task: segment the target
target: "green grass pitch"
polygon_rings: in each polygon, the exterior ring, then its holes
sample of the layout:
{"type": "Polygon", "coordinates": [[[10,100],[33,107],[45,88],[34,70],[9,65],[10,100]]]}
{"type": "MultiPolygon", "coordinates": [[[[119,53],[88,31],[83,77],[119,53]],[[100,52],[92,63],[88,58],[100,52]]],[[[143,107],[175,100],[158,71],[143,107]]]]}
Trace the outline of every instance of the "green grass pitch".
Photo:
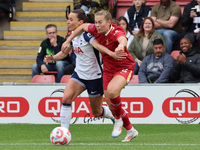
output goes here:
{"type": "Polygon", "coordinates": [[[103,124],[105,125],[97,124],[76,124],[70,125],[70,129],[72,136],[72,140],[69,146],[56,146],[50,143],[50,133],[52,129],[60,125],[47,125],[25,124],[0,124],[0,150],[66,150],[129,150],[200,150],[200,124],[173,124],[168,125],[164,124],[138,124],[134,125],[139,132],[139,136],[130,142],[126,143],[122,143],[121,140],[123,140],[126,134],[125,128],[121,135],[117,138],[112,138],[111,135],[113,125],[109,124],[103,124]]]}

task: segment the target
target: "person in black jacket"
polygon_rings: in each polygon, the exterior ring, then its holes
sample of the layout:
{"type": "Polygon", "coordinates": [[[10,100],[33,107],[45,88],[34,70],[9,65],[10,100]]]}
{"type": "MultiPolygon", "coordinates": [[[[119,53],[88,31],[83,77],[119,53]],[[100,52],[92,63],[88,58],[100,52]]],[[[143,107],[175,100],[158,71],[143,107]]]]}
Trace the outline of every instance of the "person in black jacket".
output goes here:
{"type": "Polygon", "coordinates": [[[133,0],[133,4],[135,4],[130,8],[128,9],[124,16],[127,20],[131,29],[133,35],[136,35],[139,31],[140,26],[142,22],[145,17],[150,16],[151,11],[150,7],[149,7],[145,5],[143,0],[133,0]]]}
{"type": "Polygon", "coordinates": [[[170,74],[171,79],[179,83],[196,83],[200,82],[200,54],[198,50],[194,49],[192,44],[190,40],[187,38],[182,38],[180,42],[181,53],[177,58],[176,62],[173,67],[170,74]]]}
{"type": "Polygon", "coordinates": [[[62,77],[65,73],[64,72],[65,66],[66,66],[72,63],[71,62],[69,55],[62,60],[47,64],[44,61],[46,55],[54,55],[61,51],[61,47],[65,40],[64,38],[58,35],[57,34],[57,26],[53,24],[49,24],[45,27],[47,38],[41,43],[36,60],[37,63],[32,66],[32,77],[41,73],[45,73],[49,71],[58,71],[56,81],[57,82],[59,83],[62,77]]]}
{"type": "Polygon", "coordinates": [[[198,42],[198,49],[200,49],[200,8],[199,10],[200,4],[200,0],[193,0],[193,1],[187,4],[184,9],[182,18],[181,22],[184,29],[182,33],[182,36],[187,38],[190,39],[191,43],[194,45],[195,42],[198,42]]]}

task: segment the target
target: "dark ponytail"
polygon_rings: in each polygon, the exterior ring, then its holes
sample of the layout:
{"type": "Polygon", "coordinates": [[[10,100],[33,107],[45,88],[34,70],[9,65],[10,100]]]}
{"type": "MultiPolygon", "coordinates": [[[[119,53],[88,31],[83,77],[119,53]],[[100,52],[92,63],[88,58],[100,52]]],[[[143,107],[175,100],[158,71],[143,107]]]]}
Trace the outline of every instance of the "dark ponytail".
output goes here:
{"type": "Polygon", "coordinates": [[[94,15],[89,13],[88,14],[84,14],[86,13],[81,9],[76,9],[71,12],[72,13],[78,14],[77,15],[77,17],[79,21],[82,20],[83,20],[84,23],[94,23],[94,15]]]}

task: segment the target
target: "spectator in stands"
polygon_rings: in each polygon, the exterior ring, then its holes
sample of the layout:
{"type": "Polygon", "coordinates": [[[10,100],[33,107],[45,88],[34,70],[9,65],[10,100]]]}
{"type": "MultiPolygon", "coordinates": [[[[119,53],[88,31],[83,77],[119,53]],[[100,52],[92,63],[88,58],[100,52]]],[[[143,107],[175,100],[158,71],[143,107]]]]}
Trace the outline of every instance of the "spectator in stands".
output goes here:
{"type": "Polygon", "coordinates": [[[7,14],[9,17],[10,22],[12,20],[16,20],[16,13],[15,9],[16,5],[16,1],[14,0],[0,0],[0,13],[4,14],[3,15],[7,14]]]}
{"type": "Polygon", "coordinates": [[[127,20],[131,29],[133,35],[136,35],[138,32],[140,27],[143,20],[146,16],[150,16],[151,10],[150,8],[143,3],[143,0],[132,0],[134,5],[126,11],[124,16],[127,20]]]}
{"type": "Polygon", "coordinates": [[[85,13],[91,13],[93,14],[98,11],[102,9],[107,10],[109,9],[109,0],[74,0],[74,9],[81,9],[85,11],[85,13]]]}
{"type": "Polygon", "coordinates": [[[200,11],[199,6],[200,8],[200,0],[193,0],[193,1],[186,5],[183,12],[183,16],[181,22],[184,29],[182,33],[183,36],[189,39],[190,39],[191,43],[194,45],[195,42],[198,42],[198,49],[200,49],[200,11]]]}
{"type": "Polygon", "coordinates": [[[127,39],[128,39],[127,43],[127,47],[128,49],[130,44],[134,38],[133,34],[132,33],[126,18],[122,16],[118,18],[118,20],[121,27],[122,25],[123,30],[124,29],[127,39]]]}
{"type": "Polygon", "coordinates": [[[166,51],[169,55],[171,53],[173,46],[173,41],[178,41],[179,37],[179,33],[181,33],[181,19],[180,21],[181,15],[181,10],[179,5],[171,0],[161,0],[161,2],[152,7],[151,16],[153,18],[155,25],[156,31],[162,34],[164,37],[166,41],[166,51]]]}
{"type": "Polygon", "coordinates": [[[200,55],[199,51],[193,48],[191,41],[187,38],[182,38],[180,42],[180,47],[182,51],[181,51],[182,53],[178,56],[174,66],[171,71],[171,72],[170,76],[173,81],[180,83],[196,83],[200,82],[200,55]]]}
{"type": "Polygon", "coordinates": [[[173,66],[174,59],[173,58],[171,55],[166,53],[165,50],[164,43],[162,39],[155,39],[153,42],[153,47],[154,53],[149,55],[144,58],[141,64],[139,71],[139,82],[142,83],[168,83],[170,80],[170,71],[173,66]]]}
{"type": "Polygon", "coordinates": [[[162,35],[159,33],[155,31],[155,27],[154,22],[151,17],[145,17],[141,25],[139,32],[135,37],[131,43],[128,49],[130,53],[135,61],[135,67],[134,74],[138,74],[139,69],[140,65],[141,64],[144,57],[153,53],[153,41],[156,39],[160,38],[164,41],[164,45],[165,45],[165,41],[162,35]]]}
{"type": "Polygon", "coordinates": [[[45,27],[47,38],[41,44],[39,49],[36,61],[37,63],[32,66],[32,78],[34,75],[38,75],[41,73],[45,73],[49,71],[57,71],[57,77],[56,81],[59,83],[61,79],[64,74],[64,67],[71,63],[69,55],[62,60],[47,64],[43,62],[46,55],[50,55],[50,54],[54,55],[61,51],[61,47],[65,40],[64,38],[57,35],[57,26],[53,24],[49,24],[45,27]]]}

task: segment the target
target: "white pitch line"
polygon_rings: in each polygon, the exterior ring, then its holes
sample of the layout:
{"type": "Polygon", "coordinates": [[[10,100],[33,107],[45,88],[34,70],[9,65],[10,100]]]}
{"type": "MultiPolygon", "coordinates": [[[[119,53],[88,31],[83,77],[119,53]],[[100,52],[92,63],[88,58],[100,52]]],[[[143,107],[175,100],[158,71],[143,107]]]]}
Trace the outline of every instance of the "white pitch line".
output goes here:
{"type": "MultiPolygon", "coordinates": [[[[175,144],[159,143],[152,143],[154,144],[146,143],[140,143],[142,144],[136,143],[70,143],[70,145],[78,145],[93,146],[109,145],[132,145],[147,146],[200,146],[200,144],[175,144]]],[[[17,145],[54,145],[50,143],[0,143],[0,145],[4,146],[17,145]]]]}

